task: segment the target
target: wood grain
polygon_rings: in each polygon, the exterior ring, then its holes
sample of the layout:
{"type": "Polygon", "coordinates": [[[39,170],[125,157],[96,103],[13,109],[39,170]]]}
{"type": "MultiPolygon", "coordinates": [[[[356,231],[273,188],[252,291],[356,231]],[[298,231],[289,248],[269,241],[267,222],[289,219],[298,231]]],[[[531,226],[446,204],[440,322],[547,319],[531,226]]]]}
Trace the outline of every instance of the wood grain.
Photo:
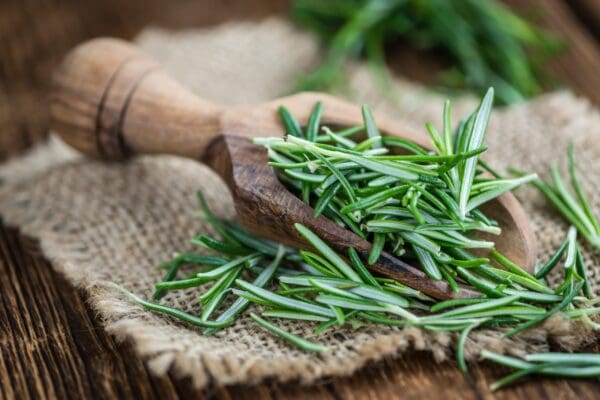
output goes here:
{"type": "Polygon", "coordinates": [[[596,0],[572,0],[566,4],[568,4],[578,18],[590,32],[594,34],[596,41],[600,40],[600,3],[596,0]]]}
{"type": "Polygon", "coordinates": [[[95,313],[86,305],[84,293],[73,287],[44,260],[34,242],[0,224],[0,399],[22,399],[35,398],[68,399],[96,398],[101,399],[129,398],[152,399],[194,399],[198,398],[263,400],[296,398],[301,399],[438,399],[528,398],[532,400],[548,398],[573,399],[596,399],[600,389],[600,381],[536,379],[491,395],[488,385],[507,371],[490,364],[472,365],[470,375],[461,375],[454,362],[437,364],[428,353],[413,353],[398,360],[389,359],[379,363],[372,363],[351,377],[325,379],[312,386],[303,386],[294,382],[283,384],[272,382],[252,386],[244,385],[213,388],[203,391],[194,390],[189,381],[171,375],[163,377],[152,376],[128,343],[118,343],[104,331],[95,313]]]}

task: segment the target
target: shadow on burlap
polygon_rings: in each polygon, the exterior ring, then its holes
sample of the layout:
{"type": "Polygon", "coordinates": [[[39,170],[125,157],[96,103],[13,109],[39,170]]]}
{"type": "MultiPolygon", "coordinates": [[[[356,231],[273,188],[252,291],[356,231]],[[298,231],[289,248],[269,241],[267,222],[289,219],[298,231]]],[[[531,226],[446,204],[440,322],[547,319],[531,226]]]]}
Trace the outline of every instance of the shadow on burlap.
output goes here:
{"type": "MultiPolygon", "coordinates": [[[[0,167],[0,214],[5,222],[40,240],[43,252],[72,283],[86,289],[91,306],[97,310],[107,330],[123,340],[130,340],[157,375],[170,370],[191,378],[196,386],[255,382],[268,377],[283,381],[293,379],[308,383],[324,376],[350,374],[367,362],[413,350],[430,350],[439,362],[452,355],[455,335],[379,326],[331,330],[314,339],[312,324],[281,321],[281,325],[293,332],[327,345],[330,349],[321,355],[307,354],[289,346],[257,327],[249,318],[241,318],[232,326],[208,338],[195,328],[144,310],[107,286],[113,281],[148,299],[164,272],[155,267],[176,251],[190,249],[189,238],[200,233],[214,233],[208,224],[196,218],[195,190],[202,189],[216,215],[229,218],[235,216],[228,189],[214,173],[200,163],[168,156],[140,157],[119,165],[85,160],[55,139],[24,156],[0,167]]],[[[201,96],[225,104],[262,101],[286,93],[295,75],[310,68],[318,58],[318,48],[313,38],[292,28],[283,20],[268,20],[261,23],[228,24],[211,29],[176,33],[150,29],[141,34],[137,43],[164,63],[168,71],[201,96]]],[[[600,214],[600,114],[585,101],[565,92],[546,95],[531,102],[494,112],[489,129],[487,159],[500,170],[510,165],[542,173],[555,161],[564,169],[566,146],[571,139],[576,145],[579,170],[596,214],[600,214]]],[[[552,349],[574,350],[597,339],[583,327],[556,316],[534,330],[510,339],[501,339],[501,330],[473,331],[466,344],[466,358],[475,359],[482,348],[511,354],[552,349]]],[[[349,68],[356,102],[367,102],[378,111],[404,122],[408,128],[421,130],[426,120],[440,125],[443,98],[407,81],[395,79],[398,97],[394,102],[380,96],[362,65],[349,68]]],[[[533,222],[539,245],[539,258],[543,263],[564,238],[567,226],[536,191],[526,187],[517,192],[533,222]]],[[[168,293],[162,303],[197,313],[199,289],[168,293]]],[[[600,291],[600,256],[586,247],[584,254],[593,288],[600,291]]],[[[455,121],[477,105],[474,99],[464,98],[454,102],[455,121]]]]}

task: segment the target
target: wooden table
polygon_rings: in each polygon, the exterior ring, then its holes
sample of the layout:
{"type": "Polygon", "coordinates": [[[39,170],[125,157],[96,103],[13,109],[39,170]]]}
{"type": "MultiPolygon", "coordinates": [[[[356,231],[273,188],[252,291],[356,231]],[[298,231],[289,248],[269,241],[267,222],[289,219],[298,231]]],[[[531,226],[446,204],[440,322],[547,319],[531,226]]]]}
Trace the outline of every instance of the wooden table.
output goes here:
{"type": "MultiPolygon", "coordinates": [[[[328,379],[309,387],[271,382],[253,386],[237,386],[195,391],[189,381],[172,376],[153,378],[128,343],[119,344],[103,330],[99,320],[86,304],[86,294],[74,288],[45,261],[33,241],[0,223],[0,399],[25,398],[122,398],[137,397],[147,399],[193,398],[246,399],[295,398],[354,399],[432,398],[560,398],[595,399],[600,395],[600,383],[596,381],[536,379],[493,395],[488,388],[489,384],[507,371],[490,364],[472,365],[470,375],[461,374],[453,362],[437,365],[428,354],[413,353],[398,360],[387,360],[369,365],[351,377],[328,379]]],[[[285,11],[286,5],[280,1],[204,1],[188,0],[168,3],[157,0],[104,1],[82,0],[4,0],[0,7],[0,158],[20,151],[43,136],[48,126],[44,97],[50,72],[64,53],[75,44],[92,36],[109,35],[130,38],[145,25],[152,23],[174,28],[212,24],[233,18],[254,18],[285,11]]],[[[559,79],[596,104],[600,104],[600,3],[596,0],[542,0],[528,1],[506,0],[510,5],[527,13],[541,9],[541,24],[570,40],[569,50],[549,67],[559,79]]],[[[441,63],[432,55],[399,48],[393,51],[391,63],[402,73],[415,79],[428,80],[441,63]]]]}

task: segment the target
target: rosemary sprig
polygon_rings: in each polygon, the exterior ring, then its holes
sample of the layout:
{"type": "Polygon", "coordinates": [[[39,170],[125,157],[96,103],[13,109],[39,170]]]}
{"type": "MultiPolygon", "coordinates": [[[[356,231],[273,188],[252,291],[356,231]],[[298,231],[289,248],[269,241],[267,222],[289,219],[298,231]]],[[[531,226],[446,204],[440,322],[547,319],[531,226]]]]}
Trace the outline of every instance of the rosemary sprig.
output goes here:
{"type": "MultiPolygon", "coordinates": [[[[204,333],[209,334],[230,325],[253,303],[263,308],[262,316],[272,319],[294,320],[321,324],[315,331],[316,336],[330,328],[347,324],[361,325],[366,323],[402,327],[413,326],[436,331],[461,332],[457,346],[457,358],[460,368],[466,371],[464,348],[470,332],[480,327],[505,326],[520,330],[528,329],[557,312],[563,312],[564,317],[585,319],[600,312],[600,307],[586,307],[583,298],[577,296],[583,281],[560,294],[548,294],[525,290],[519,285],[509,281],[504,290],[496,291],[498,298],[483,297],[472,299],[456,299],[437,303],[432,299],[389,278],[374,278],[364,266],[356,253],[350,250],[350,264],[334,252],[319,238],[302,225],[295,225],[317,251],[300,253],[279,245],[276,255],[272,255],[272,243],[250,235],[241,227],[225,221],[216,221],[241,243],[251,236],[256,252],[241,256],[236,253],[226,253],[221,256],[211,256],[189,253],[177,253],[173,259],[181,263],[180,269],[209,263],[209,271],[198,274],[212,279],[195,285],[210,285],[200,297],[204,301],[198,315],[149,302],[118,287],[144,307],[204,328],[204,333]],[[352,270],[360,279],[354,280],[339,272],[341,264],[343,269],[352,270]],[[222,306],[229,296],[235,301],[222,311],[222,306]],[[269,283],[273,277],[280,289],[275,291],[269,283]],[[252,283],[238,276],[255,276],[252,283]],[[209,319],[211,315],[218,315],[213,321],[209,319]]],[[[291,344],[305,351],[322,352],[326,347],[293,334],[252,312],[251,317],[262,327],[291,344]]],[[[566,241],[566,252],[575,252],[575,265],[571,260],[572,256],[565,257],[565,282],[578,279],[578,274],[572,273],[578,261],[576,239],[571,230],[566,241]]],[[[561,370],[542,367],[544,373],[560,374],[561,370]]],[[[593,370],[588,368],[577,373],[590,375],[593,370]]],[[[512,264],[512,274],[520,271],[512,264]]],[[[571,367],[566,373],[576,374],[571,367]]],[[[163,288],[166,283],[162,282],[156,285],[163,288]]]]}
{"type": "Polygon", "coordinates": [[[484,349],[481,354],[482,358],[518,370],[491,385],[491,390],[496,390],[521,378],[531,374],[557,376],[573,378],[579,378],[596,377],[600,376],[600,354],[570,353],[546,353],[528,354],[522,359],[496,354],[484,349]]]}
{"type": "Polygon", "coordinates": [[[291,333],[270,323],[262,318],[253,313],[250,313],[251,318],[258,324],[262,327],[270,331],[283,339],[293,345],[303,350],[313,352],[320,352],[325,351],[327,347],[317,343],[312,342],[291,333]]]}
{"type": "MultiPolygon", "coordinates": [[[[478,157],[482,150],[484,128],[491,100],[490,91],[482,105],[451,134],[448,102],[445,108],[442,136],[430,125],[435,150],[430,152],[405,140],[391,140],[380,136],[369,108],[362,108],[366,124],[335,133],[330,129],[318,129],[322,106],[316,104],[305,131],[285,108],[281,114],[290,133],[286,139],[266,138],[256,140],[267,147],[273,164],[286,184],[300,196],[328,217],[374,243],[368,262],[375,262],[382,250],[420,264],[432,279],[446,279],[457,292],[463,285],[480,292],[480,297],[439,302],[392,279],[373,276],[355,249],[350,249],[347,256],[338,254],[305,225],[295,224],[295,229],[313,247],[312,251],[298,251],[253,235],[232,221],[221,221],[211,213],[200,194],[198,199],[206,219],[220,236],[201,235],[191,241],[218,254],[176,253],[172,260],[163,265],[167,272],[162,282],[156,284],[155,302],[170,290],[194,290],[202,287],[197,310],[178,310],[128,293],[133,300],[148,309],[204,328],[203,334],[211,334],[230,325],[252,305],[251,318],[263,328],[305,351],[324,352],[324,346],[293,334],[277,325],[277,320],[292,320],[315,325],[314,335],[347,325],[381,324],[398,327],[416,327],[427,330],[460,333],[456,353],[459,367],[466,372],[464,349],[471,331],[489,327],[502,328],[507,336],[532,328],[558,312],[565,318],[579,319],[592,328],[600,328],[591,318],[600,312],[592,292],[577,240],[577,229],[572,227],[554,256],[533,276],[493,249],[493,243],[473,237],[477,230],[500,235],[500,228],[469,202],[481,195],[489,200],[523,182],[534,179],[535,175],[513,179],[482,175],[478,157]],[[557,268],[563,268],[563,281],[556,288],[548,286],[542,278],[557,268]],[[492,266],[488,258],[477,257],[468,252],[473,248],[491,248],[490,255],[501,267],[492,266]],[[408,155],[389,154],[390,146],[408,150],[408,155]],[[366,131],[367,139],[355,136],[366,131]]],[[[522,375],[535,372],[546,373],[591,374],[594,369],[562,369],[548,366],[552,361],[531,359],[522,375]]]]}
{"type": "Polygon", "coordinates": [[[317,0],[294,0],[292,8],[292,17],[300,25],[316,33],[326,48],[326,58],[315,71],[301,78],[297,86],[297,90],[325,90],[346,84],[342,71],[346,61],[362,56],[366,58],[376,80],[385,91],[389,90],[390,76],[385,64],[385,45],[396,40],[402,40],[417,48],[435,48],[445,50],[456,65],[440,77],[445,86],[468,88],[483,92],[491,85],[496,87],[500,104],[511,104],[540,93],[541,89],[550,80],[540,71],[546,59],[560,48],[559,42],[537,27],[521,18],[497,1],[457,0],[362,0],[354,1],[336,0],[324,2],[317,0]]]}
{"type": "MultiPolygon", "coordinates": [[[[494,270],[487,260],[477,259],[464,250],[493,247],[493,242],[476,239],[473,234],[478,231],[500,234],[500,228],[479,210],[479,206],[520,185],[536,178],[535,174],[509,179],[481,175],[479,156],[485,151],[484,140],[495,91],[490,88],[477,109],[452,132],[450,117],[450,102],[445,103],[442,135],[430,124],[426,124],[435,150],[429,152],[417,146],[406,145],[406,141],[399,142],[404,150],[409,150],[409,154],[390,154],[387,138],[381,137],[370,109],[363,105],[363,131],[365,138],[362,142],[351,140],[352,135],[342,137],[325,127],[314,136],[315,124],[310,125],[311,135],[301,131],[283,138],[257,138],[254,142],[267,147],[272,165],[283,181],[305,201],[314,207],[315,216],[323,214],[372,242],[373,246],[366,262],[370,265],[375,264],[384,250],[397,256],[414,258],[432,280],[447,280],[455,292],[460,290],[455,277],[460,274],[465,279],[481,283],[480,278],[492,278],[491,286],[508,281],[512,276],[494,270]],[[459,267],[472,270],[458,272],[459,267]]],[[[532,276],[517,276],[517,280],[527,288],[542,293],[553,293],[532,276]]],[[[344,275],[359,281],[350,268],[344,262],[330,260],[344,275]]],[[[288,122],[293,118],[285,108],[282,113],[285,126],[298,124],[288,122]]],[[[513,266],[508,259],[504,266],[513,266]]],[[[315,112],[321,112],[321,107],[315,107],[315,112]]],[[[495,290],[490,287],[487,294],[495,290]]]]}
{"type": "MultiPolygon", "coordinates": [[[[574,146],[570,143],[567,150],[568,156],[568,166],[571,188],[570,190],[556,165],[552,165],[550,169],[552,179],[549,183],[539,179],[530,182],[539,190],[564,218],[577,228],[578,232],[587,240],[590,245],[600,251],[600,222],[593,212],[591,205],[584,192],[577,176],[575,165],[574,146]],[[572,192],[576,192],[574,196],[572,192]]],[[[517,169],[513,168],[509,170],[516,175],[524,177],[525,173],[517,169]]]]}

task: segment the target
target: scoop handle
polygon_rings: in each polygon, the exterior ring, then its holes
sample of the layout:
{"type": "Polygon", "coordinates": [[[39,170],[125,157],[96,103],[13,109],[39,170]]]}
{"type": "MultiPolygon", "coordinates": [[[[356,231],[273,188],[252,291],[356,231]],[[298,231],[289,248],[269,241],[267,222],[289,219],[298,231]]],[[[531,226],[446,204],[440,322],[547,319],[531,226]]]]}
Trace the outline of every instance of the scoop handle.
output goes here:
{"type": "Polygon", "coordinates": [[[98,38],[81,44],[69,53],[54,74],[50,99],[51,127],[69,144],[86,154],[100,158],[117,160],[136,153],[166,153],[195,158],[202,157],[209,144],[220,133],[219,118],[221,107],[199,98],[169,77],[159,65],[143,52],[127,42],[118,39],[98,38]]]}

